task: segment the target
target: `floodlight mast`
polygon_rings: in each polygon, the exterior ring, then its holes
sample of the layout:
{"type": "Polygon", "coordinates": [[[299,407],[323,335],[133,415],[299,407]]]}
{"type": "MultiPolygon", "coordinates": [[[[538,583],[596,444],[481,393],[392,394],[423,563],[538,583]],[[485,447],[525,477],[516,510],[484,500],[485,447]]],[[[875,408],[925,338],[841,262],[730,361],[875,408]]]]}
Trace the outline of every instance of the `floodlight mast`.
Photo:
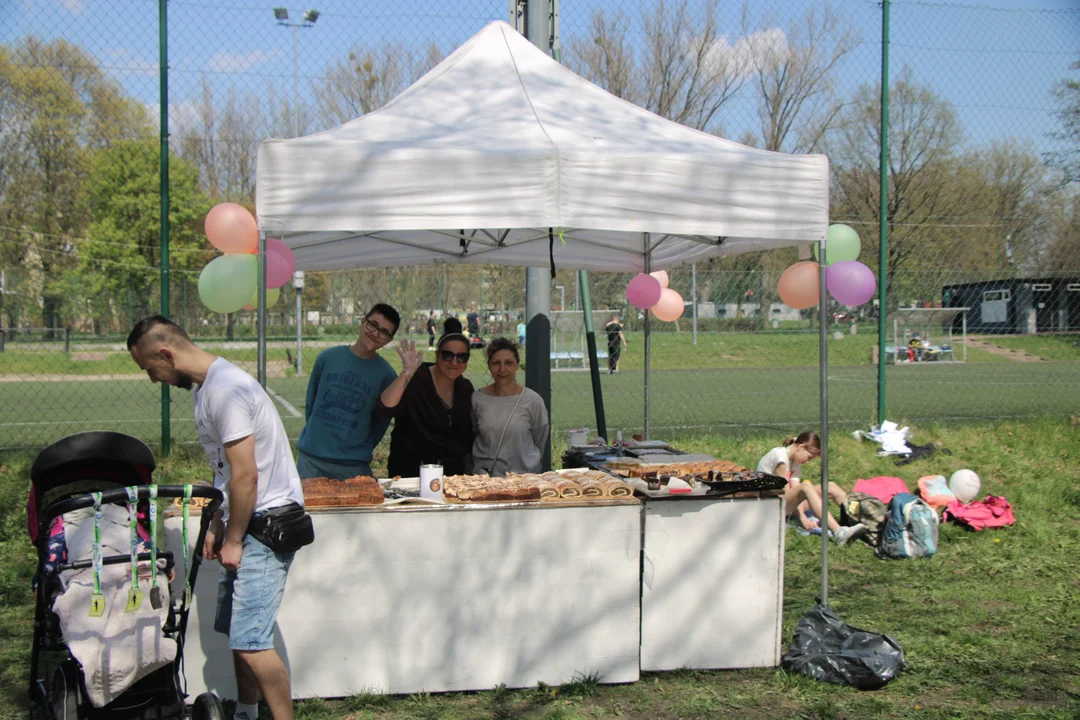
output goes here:
{"type": "Polygon", "coordinates": [[[275,20],[279,26],[292,28],[293,70],[293,105],[291,113],[292,134],[294,138],[299,135],[298,124],[298,67],[297,28],[312,28],[320,16],[320,11],[310,8],[304,12],[300,22],[290,22],[288,9],[284,7],[275,7],[273,11],[275,20]]]}

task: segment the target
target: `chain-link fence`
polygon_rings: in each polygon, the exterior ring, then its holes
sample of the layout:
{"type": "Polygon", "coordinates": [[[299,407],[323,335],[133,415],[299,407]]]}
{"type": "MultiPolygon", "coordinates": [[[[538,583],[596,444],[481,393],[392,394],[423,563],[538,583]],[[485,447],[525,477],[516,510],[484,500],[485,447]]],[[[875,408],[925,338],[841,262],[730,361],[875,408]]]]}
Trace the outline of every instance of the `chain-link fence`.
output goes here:
{"type": "MultiPolygon", "coordinates": [[[[878,354],[886,354],[887,415],[899,419],[981,418],[1075,413],[1080,401],[1080,209],[1077,190],[1080,10],[891,2],[887,308],[835,306],[828,314],[832,420],[863,426],[877,418],[878,354]],[[878,321],[888,330],[885,348],[878,347],[878,321]]],[[[0,367],[0,447],[37,447],[76,430],[113,428],[154,440],[160,437],[159,395],[128,359],[122,343],[134,320],[160,308],[158,3],[125,0],[17,3],[0,17],[0,367]]],[[[200,221],[215,203],[229,199],[253,207],[256,150],[260,139],[316,133],[377,109],[491,20],[507,19],[514,0],[322,2],[311,8],[276,8],[244,0],[220,4],[168,1],[170,173],[169,312],[203,345],[254,369],[254,313],[215,315],[198,300],[197,275],[213,255],[200,221]]],[[[771,151],[827,153],[832,171],[831,219],[855,227],[862,239],[861,260],[877,271],[881,209],[878,182],[882,6],[862,1],[733,4],[704,0],[561,0],[556,52],[561,62],[620,97],[689,126],[771,151]]],[[[778,302],[777,282],[796,250],[736,256],[671,270],[671,284],[688,302],[678,323],[652,323],[648,395],[651,432],[726,431],[749,425],[813,427],[818,414],[818,313],[794,311],[778,302]]],[[[430,266],[309,273],[301,294],[286,285],[268,317],[268,383],[294,438],[303,425],[304,373],[320,348],[355,338],[357,320],[373,302],[389,302],[402,311],[404,332],[426,342],[425,318],[479,312],[483,336],[515,335],[526,305],[523,268],[430,266]]],[[[645,418],[644,318],[625,301],[626,275],[589,273],[609,429],[640,432],[645,418]],[[615,312],[625,329],[617,373],[609,375],[607,325],[615,312]]],[[[584,353],[584,300],[578,272],[560,271],[552,283],[552,429],[596,426],[584,353]]],[[[172,436],[181,443],[194,440],[188,395],[172,392],[172,436]]],[[[475,384],[484,384],[484,364],[474,359],[469,372],[475,384]]]]}

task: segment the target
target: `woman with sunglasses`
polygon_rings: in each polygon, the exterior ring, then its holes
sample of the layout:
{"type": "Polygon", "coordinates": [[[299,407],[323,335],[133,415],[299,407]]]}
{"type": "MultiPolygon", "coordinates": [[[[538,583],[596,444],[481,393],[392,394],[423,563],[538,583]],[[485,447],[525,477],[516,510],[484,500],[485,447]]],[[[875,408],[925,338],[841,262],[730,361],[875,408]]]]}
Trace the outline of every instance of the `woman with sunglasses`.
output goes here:
{"type": "Polygon", "coordinates": [[[305,404],[305,426],[297,443],[298,454],[297,467],[301,478],[324,477],[335,480],[344,480],[360,475],[371,475],[372,454],[388,428],[390,419],[376,414],[378,397],[396,378],[395,369],[377,352],[392,340],[400,324],[400,314],[390,305],[379,303],[373,306],[361,320],[361,331],[355,343],[326,349],[318,355],[310,375],[305,404]]]}
{"type": "Polygon", "coordinates": [[[402,371],[380,396],[378,413],[395,419],[391,437],[388,472],[392,476],[417,477],[421,464],[441,463],[445,475],[465,474],[471,470],[471,451],[473,440],[471,417],[471,397],[475,388],[464,376],[470,356],[468,338],[459,332],[448,332],[438,340],[435,363],[423,363],[423,350],[417,350],[414,342],[404,339],[398,344],[397,351],[402,361],[402,371]]]}
{"type": "Polygon", "coordinates": [[[543,399],[534,391],[519,384],[516,379],[520,358],[517,345],[509,338],[499,337],[492,340],[485,350],[493,383],[478,390],[472,396],[473,421],[477,434],[473,444],[473,461],[475,469],[493,476],[504,476],[507,472],[536,473],[542,469],[543,449],[547,440],[549,427],[548,415],[543,399]]]}

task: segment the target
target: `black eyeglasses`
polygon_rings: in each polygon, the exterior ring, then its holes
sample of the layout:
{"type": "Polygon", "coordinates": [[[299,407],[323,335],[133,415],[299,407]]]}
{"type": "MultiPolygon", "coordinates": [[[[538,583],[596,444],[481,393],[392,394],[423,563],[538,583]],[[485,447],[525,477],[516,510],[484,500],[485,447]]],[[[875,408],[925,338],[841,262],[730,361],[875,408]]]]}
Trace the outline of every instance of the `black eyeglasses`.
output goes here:
{"type": "Polygon", "coordinates": [[[377,334],[380,339],[387,341],[393,337],[393,333],[380,326],[378,323],[369,319],[364,321],[364,325],[369,331],[377,334]]]}
{"type": "Polygon", "coordinates": [[[470,352],[461,352],[457,353],[447,350],[440,350],[440,358],[445,362],[450,362],[456,359],[460,363],[468,363],[470,356],[470,352]]]}

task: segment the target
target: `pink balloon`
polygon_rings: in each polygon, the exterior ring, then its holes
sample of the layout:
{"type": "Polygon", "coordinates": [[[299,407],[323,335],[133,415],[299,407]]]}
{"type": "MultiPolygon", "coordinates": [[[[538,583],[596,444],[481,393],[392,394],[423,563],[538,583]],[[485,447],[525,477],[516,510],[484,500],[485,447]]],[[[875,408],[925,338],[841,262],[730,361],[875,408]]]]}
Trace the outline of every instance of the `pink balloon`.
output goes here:
{"type": "Polygon", "coordinates": [[[669,287],[669,277],[667,272],[662,270],[650,273],[651,276],[657,279],[660,283],[662,288],[665,289],[669,287]]]}
{"type": "Polygon", "coordinates": [[[649,309],[659,301],[663,289],[656,278],[646,274],[638,274],[629,281],[626,291],[626,296],[631,305],[639,309],[649,309]]]}
{"type": "Polygon", "coordinates": [[[247,209],[237,203],[225,202],[214,206],[207,215],[205,221],[205,229],[207,237],[214,246],[225,253],[256,253],[258,249],[258,228],[255,219],[247,209]]]}
{"type": "Polygon", "coordinates": [[[849,306],[856,306],[864,304],[872,298],[876,289],[876,280],[872,270],[860,262],[853,260],[835,262],[826,268],[826,285],[833,298],[842,304],[849,306]]]}
{"type": "Polygon", "coordinates": [[[653,316],[662,321],[668,322],[672,322],[678,319],[684,313],[684,302],[682,296],[676,291],[666,287],[662,292],[659,300],[651,309],[653,316]]]}
{"type": "Polygon", "coordinates": [[[819,277],[819,266],[817,262],[804,261],[796,263],[785,270],[781,276],[778,285],[778,292],[782,302],[795,309],[806,309],[818,304],[820,298],[819,277]]]}
{"type": "Polygon", "coordinates": [[[286,285],[293,276],[295,269],[295,258],[293,252],[282,240],[275,238],[266,238],[266,275],[268,288],[277,288],[286,285]]]}

